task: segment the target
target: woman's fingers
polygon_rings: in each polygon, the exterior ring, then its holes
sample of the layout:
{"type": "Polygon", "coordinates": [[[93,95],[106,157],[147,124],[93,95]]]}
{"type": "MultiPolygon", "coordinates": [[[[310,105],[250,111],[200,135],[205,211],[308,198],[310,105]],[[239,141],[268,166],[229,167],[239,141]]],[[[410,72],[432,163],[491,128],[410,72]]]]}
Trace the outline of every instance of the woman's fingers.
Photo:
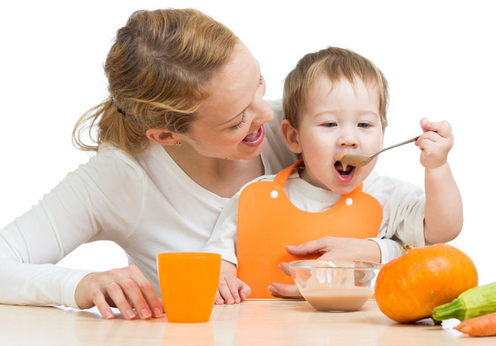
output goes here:
{"type": "Polygon", "coordinates": [[[291,276],[291,273],[289,263],[285,262],[282,263],[278,265],[279,269],[281,269],[286,275],[291,276]]]}
{"type": "Polygon", "coordinates": [[[141,319],[149,319],[152,317],[161,317],[163,314],[163,306],[157,296],[153,287],[136,266],[129,266],[124,268],[110,270],[106,272],[92,273],[83,278],[77,287],[75,296],[78,306],[85,309],[93,306],[97,307],[104,318],[111,319],[115,316],[110,307],[117,307],[125,319],[134,319],[138,317],[141,319]]]}
{"type": "MultiPolygon", "coordinates": [[[[137,304],[140,304],[141,309],[136,311],[139,311],[140,318],[144,319],[148,312],[148,310],[153,317],[160,318],[163,314],[163,306],[157,296],[154,288],[152,284],[146,278],[137,267],[131,266],[130,270],[133,272],[132,276],[133,282],[137,283],[138,289],[136,293],[137,304]],[[141,297],[145,300],[140,300],[141,297]]],[[[134,285],[130,288],[134,289],[134,285]]],[[[134,305],[135,309],[138,306],[134,305]]]]}
{"type": "Polygon", "coordinates": [[[96,290],[98,291],[95,291],[93,296],[93,300],[96,306],[103,317],[108,320],[113,319],[115,315],[114,314],[110,306],[107,301],[107,297],[105,292],[96,290]]]}
{"type": "Polygon", "coordinates": [[[297,256],[304,256],[310,254],[320,253],[324,253],[330,250],[332,246],[332,237],[325,237],[310,241],[294,246],[287,245],[286,248],[288,253],[297,256]]]}
{"type": "Polygon", "coordinates": [[[116,271],[115,275],[120,277],[115,282],[116,289],[111,285],[107,287],[107,292],[125,318],[134,319],[137,313],[140,319],[149,319],[153,316],[158,317],[162,316],[161,309],[161,305],[152,286],[139,270],[136,266],[128,266],[125,271],[116,271]]]}
{"type": "Polygon", "coordinates": [[[125,319],[129,319],[131,320],[136,318],[137,316],[133,308],[128,300],[124,294],[123,290],[122,290],[121,286],[114,282],[111,282],[106,285],[106,292],[115,304],[125,319]]]}
{"type": "Polygon", "coordinates": [[[277,283],[272,283],[269,287],[269,291],[274,297],[291,299],[291,298],[295,299],[296,298],[300,299],[302,298],[301,294],[296,286],[297,285],[289,285],[277,283]]]}

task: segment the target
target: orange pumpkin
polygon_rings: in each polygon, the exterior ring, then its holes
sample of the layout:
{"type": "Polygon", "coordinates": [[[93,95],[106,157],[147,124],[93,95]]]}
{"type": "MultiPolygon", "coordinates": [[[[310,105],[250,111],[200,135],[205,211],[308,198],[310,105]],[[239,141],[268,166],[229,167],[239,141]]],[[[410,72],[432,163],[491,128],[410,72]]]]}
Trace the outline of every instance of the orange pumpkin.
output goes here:
{"type": "Polygon", "coordinates": [[[375,289],[375,296],[378,306],[383,313],[393,320],[402,323],[410,323],[431,316],[431,312],[434,307],[450,302],[463,292],[478,285],[478,277],[475,265],[469,257],[457,248],[444,244],[433,245],[409,249],[404,255],[385,264],[380,271],[377,278],[375,289]]]}

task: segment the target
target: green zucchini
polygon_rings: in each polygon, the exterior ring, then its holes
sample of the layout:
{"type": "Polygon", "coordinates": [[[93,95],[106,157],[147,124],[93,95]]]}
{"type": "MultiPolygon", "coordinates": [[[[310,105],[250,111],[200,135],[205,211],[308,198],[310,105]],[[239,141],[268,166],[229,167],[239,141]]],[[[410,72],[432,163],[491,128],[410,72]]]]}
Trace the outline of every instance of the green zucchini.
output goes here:
{"type": "Polygon", "coordinates": [[[436,321],[441,321],[447,319],[455,318],[461,321],[491,313],[496,311],[496,282],[472,288],[462,293],[455,299],[451,302],[437,307],[432,310],[432,319],[436,321]]]}

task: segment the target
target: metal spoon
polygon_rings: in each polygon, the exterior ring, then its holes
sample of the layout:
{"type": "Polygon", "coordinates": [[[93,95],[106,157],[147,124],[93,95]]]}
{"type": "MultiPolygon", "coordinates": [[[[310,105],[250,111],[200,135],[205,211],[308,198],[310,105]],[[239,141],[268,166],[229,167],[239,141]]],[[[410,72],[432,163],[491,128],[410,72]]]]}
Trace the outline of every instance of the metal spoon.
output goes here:
{"type": "Polygon", "coordinates": [[[384,148],[369,156],[358,154],[354,154],[346,153],[335,156],[335,161],[340,161],[343,166],[343,170],[346,170],[347,166],[351,166],[360,167],[364,166],[370,163],[376,156],[385,151],[406,144],[416,141],[420,136],[416,137],[391,146],[384,148]]]}

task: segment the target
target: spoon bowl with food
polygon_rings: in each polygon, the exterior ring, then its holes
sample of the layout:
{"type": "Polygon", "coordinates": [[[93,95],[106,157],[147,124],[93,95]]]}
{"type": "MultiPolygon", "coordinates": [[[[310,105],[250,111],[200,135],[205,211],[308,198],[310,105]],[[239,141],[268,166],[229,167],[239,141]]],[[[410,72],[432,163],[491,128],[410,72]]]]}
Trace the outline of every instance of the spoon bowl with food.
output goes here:
{"type": "Polygon", "coordinates": [[[420,136],[416,136],[416,137],[388,147],[384,148],[369,156],[365,155],[358,154],[344,153],[339,154],[334,157],[335,160],[341,162],[342,166],[343,166],[343,170],[346,170],[348,166],[362,167],[370,163],[376,156],[385,151],[406,144],[416,141],[420,136]]]}

